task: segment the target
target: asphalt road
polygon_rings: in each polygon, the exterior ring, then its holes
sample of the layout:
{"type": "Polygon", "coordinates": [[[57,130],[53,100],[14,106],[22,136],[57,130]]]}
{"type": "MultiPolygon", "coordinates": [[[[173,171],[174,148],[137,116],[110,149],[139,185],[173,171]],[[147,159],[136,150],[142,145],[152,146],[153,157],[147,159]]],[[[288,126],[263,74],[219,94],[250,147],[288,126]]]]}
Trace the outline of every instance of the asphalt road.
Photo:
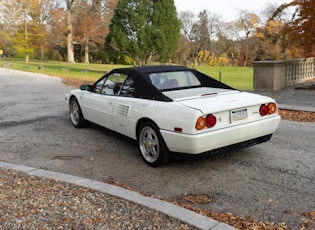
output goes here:
{"type": "Polygon", "coordinates": [[[84,129],[75,129],[69,119],[67,105],[64,101],[64,96],[71,88],[64,85],[60,79],[32,73],[26,73],[0,68],[0,161],[29,166],[55,171],[105,182],[116,181],[128,185],[132,189],[156,196],[160,196],[170,200],[179,200],[182,195],[193,194],[206,194],[214,200],[208,204],[195,204],[199,208],[222,212],[231,212],[236,215],[243,216],[251,216],[260,221],[283,223],[294,229],[299,229],[302,222],[302,212],[315,211],[315,124],[281,121],[280,127],[269,142],[231,153],[216,155],[205,161],[187,162],[174,162],[170,165],[157,168],[151,168],[142,161],[135,142],[122,136],[96,126],[92,126],[84,129]]]}

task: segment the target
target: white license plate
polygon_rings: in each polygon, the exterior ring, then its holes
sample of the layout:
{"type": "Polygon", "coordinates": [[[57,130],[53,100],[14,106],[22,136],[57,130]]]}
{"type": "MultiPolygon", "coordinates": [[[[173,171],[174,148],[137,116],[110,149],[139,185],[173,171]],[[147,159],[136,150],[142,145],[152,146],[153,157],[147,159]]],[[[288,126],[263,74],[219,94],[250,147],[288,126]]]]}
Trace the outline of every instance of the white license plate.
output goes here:
{"type": "Polygon", "coordinates": [[[235,122],[247,119],[248,117],[247,113],[247,109],[245,107],[244,109],[232,110],[231,113],[231,121],[232,123],[235,122]]]}

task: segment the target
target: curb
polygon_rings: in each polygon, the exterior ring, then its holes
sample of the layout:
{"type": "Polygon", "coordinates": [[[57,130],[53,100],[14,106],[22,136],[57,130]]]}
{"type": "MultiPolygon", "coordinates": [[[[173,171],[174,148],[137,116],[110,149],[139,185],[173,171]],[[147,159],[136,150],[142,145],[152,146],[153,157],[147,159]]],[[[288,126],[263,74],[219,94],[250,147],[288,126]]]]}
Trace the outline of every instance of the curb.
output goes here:
{"type": "Polygon", "coordinates": [[[279,109],[290,110],[302,111],[309,112],[315,112],[315,108],[302,106],[295,106],[282,104],[278,104],[278,107],[279,109]]]}
{"type": "Polygon", "coordinates": [[[136,192],[132,191],[116,186],[92,180],[70,175],[41,169],[33,167],[12,164],[0,161],[0,168],[4,168],[18,171],[23,172],[29,175],[53,179],[59,181],[73,184],[108,194],[117,197],[130,201],[149,208],[160,212],[203,230],[235,230],[232,226],[217,221],[181,207],[155,198],[144,196],[136,192]]]}

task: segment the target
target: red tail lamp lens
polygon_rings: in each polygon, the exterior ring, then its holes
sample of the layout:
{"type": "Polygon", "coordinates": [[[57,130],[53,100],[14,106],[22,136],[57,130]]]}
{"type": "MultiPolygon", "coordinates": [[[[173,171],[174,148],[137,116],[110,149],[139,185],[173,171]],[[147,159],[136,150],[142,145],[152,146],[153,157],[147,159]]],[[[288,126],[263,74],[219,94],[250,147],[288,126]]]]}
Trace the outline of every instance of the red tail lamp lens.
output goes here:
{"type": "Polygon", "coordinates": [[[215,116],[211,115],[207,115],[206,119],[207,123],[207,127],[210,128],[215,126],[217,121],[215,116]]]}
{"type": "Polygon", "coordinates": [[[269,114],[272,114],[276,112],[277,108],[275,103],[270,103],[268,104],[269,114]]]}
{"type": "Polygon", "coordinates": [[[260,114],[263,116],[267,115],[269,112],[269,107],[267,105],[263,104],[262,106],[261,104],[260,110],[260,114]]]}
{"type": "Polygon", "coordinates": [[[196,123],[196,129],[201,130],[205,128],[206,126],[207,121],[206,120],[204,117],[199,117],[196,123]]]}

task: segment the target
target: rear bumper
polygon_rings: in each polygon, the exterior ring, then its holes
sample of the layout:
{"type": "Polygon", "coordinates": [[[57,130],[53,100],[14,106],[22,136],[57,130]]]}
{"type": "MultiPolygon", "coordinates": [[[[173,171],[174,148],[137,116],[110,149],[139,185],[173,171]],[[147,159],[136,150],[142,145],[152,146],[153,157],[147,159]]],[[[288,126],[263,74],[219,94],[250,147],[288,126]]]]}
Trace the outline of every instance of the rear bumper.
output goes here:
{"type": "Polygon", "coordinates": [[[263,137],[273,134],[279,125],[281,119],[279,115],[274,117],[270,117],[266,119],[257,121],[219,130],[211,131],[202,134],[190,135],[161,130],[161,133],[168,148],[172,152],[184,153],[193,154],[198,154],[244,142],[244,143],[248,142],[248,146],[256,144],[265,141],[264,138],[261,139],[264,141],[258,141],[250,142],[250,140],[259,140],[260,137],[263,137]]]}
{"type": "Polygon", "coordinates": [[[172,159],[179,160],[202,160],[209,159],[211,155],[215,154],[224,153],[228,153],[234,151],[235,151],[248,147],[265,142],[270,140],[272,135],[271,133],[270,135],[268,135],[256,138],[246,141],[231,145],[216,149],[205,152],[198,154],[191,154],[183,153],[171,152],[172,156],[172,159]]]}

